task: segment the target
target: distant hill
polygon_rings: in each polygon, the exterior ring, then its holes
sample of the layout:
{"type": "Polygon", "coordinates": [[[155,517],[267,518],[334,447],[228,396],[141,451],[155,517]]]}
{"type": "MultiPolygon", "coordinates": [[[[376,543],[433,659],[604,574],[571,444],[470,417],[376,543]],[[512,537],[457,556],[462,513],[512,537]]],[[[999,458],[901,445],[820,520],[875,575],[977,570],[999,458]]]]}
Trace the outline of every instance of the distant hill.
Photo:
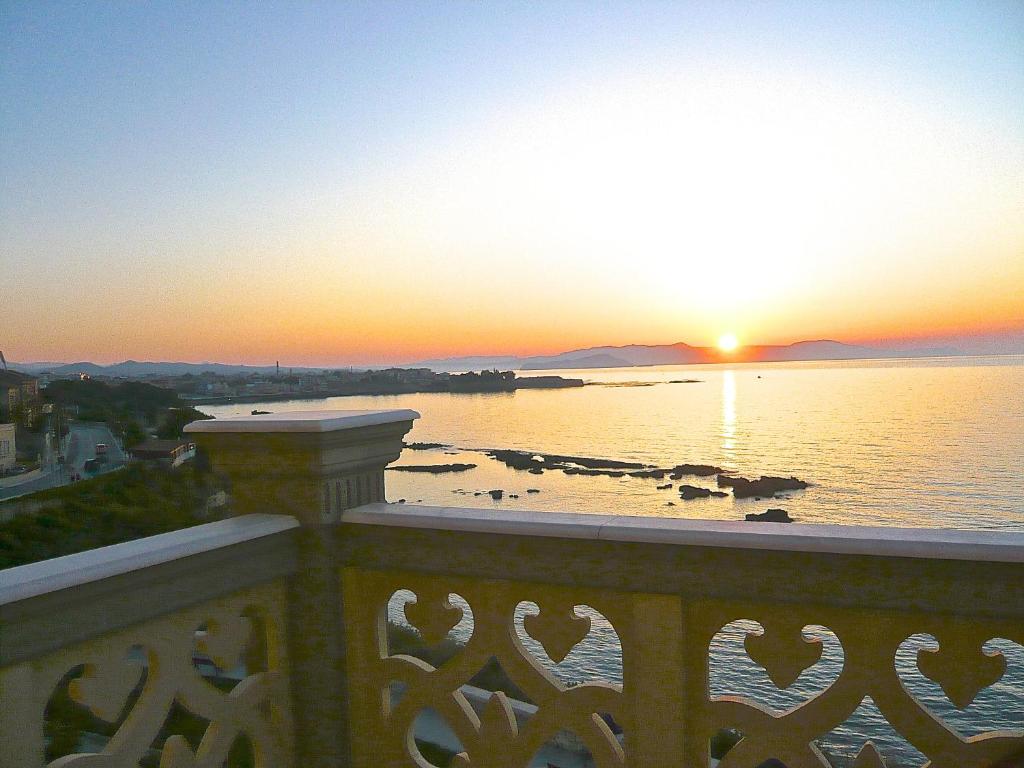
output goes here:
{"type": "Polygon", "coordinates": [[[439,358],[427,360],[421,362],[399,366],[405,368],[428,368],[436,372],[457,372],[499,369],[506,370],[519,368],[522,358],[514,356],[470,356],[450,358],[439,358]]]}
{"type": "MultiPolygon", "coordinates": [[[[950,338],[939,341],[950,346],[925,348],[902,346],[875,347],[849,344],[833,340],[807,340],[785,345],[750,345],[728,355],[713,347],[698,347],[685,344],[604,346],[566,351],[558,354],[526,357],[507,355],[454,357],[433,359],[397,366],[366,365],[346,368],[357,370],[375,370],[389,367],[412,368],[428,368],[436,372],[457,372],[493,369],[534,371],[567,368],[592,368],[736,362],[769,362],[926,357],[967,355],[1024,354],[1024,331],[1014,331],[969,339],[950,338]]],[[[101,365],[87,361],[72,363],[49,362],[9,363],[10,369],[36,375],[46,372],[61,376],[85,373],[94,376],[141,378],[149,376],[176,376],[208,372],[224,375],[266,374],[274,371],[276,367],[225,364],[209,362],[197,363],[161,361],[146,362],[128,360],[117,364],[101,365]]],[[[282,367],[282,371],[322,371],[325,367],[282,367]]]]}
{"type": "Polygon", "coordinates": [[[832,340],[809,340],[786,345],[750,345],[728,355],[713,347],[697,347],[682,343],[663,345],[636,345],[597,347],[569,351],[554,355],[526,357],[460,357],[422,361],[409,367],[427,367],[437,371],[456,371],[498,367],[520,370],[543,370],[577,368],[621,367],[736,362],[769,362],[920,357],[963,354],[958,350],[949,348],[911,349],[895,350],[847,344],[832,340]]]}
{"type": "Polygon", "coordinates": [[[595,354],[587,354],[577,357],[573,356],[569,357],[557,356],[553,359],[543,358],[529,358],[521,361],[518,367],[521,370],[546,370],[562,368],[580,369],[591,368],[601,368],[628,367],[635,364],[623,358],[606,353],[597,353],[595,354]]]}
{"type": "Polygon", "coordinates": [[[520,366],[521,370],[540,370],[558,368],[576,368],[621,367],[693,363],[705,361],[699,349],[683,343],[677,343],[670,345],[630,345],[618,347],[599,347],[562,353],[558,355],[525,358],[520,366]]]}
{"type": "MultiPolygon", "coordinates": [[[[150,376],[174,376],[209,372],[224,375],[233,375],[262,374],[274,372],[276,366],[253,366],[212,363],[194,363],[157,361],[151,362],[129,360],[124,362],[108,365],[101,365],[90,362],[60,363],[45,363],[9,364],[12,369],[35,374],[46,372],[61,376],[83,373],[92,376],[139,378],[150,376]]],[[[286,368],[282,367],[282,371],[292,370],[297,371],[312,370],[307,368],[286,368]]]]}

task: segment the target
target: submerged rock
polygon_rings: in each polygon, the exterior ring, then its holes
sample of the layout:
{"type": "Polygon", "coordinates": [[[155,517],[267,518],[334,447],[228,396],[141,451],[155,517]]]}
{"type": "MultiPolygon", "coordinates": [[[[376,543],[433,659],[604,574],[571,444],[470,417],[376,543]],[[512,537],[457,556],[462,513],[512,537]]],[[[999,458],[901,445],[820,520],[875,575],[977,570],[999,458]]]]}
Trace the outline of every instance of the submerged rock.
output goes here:
{"type": "Polygon", "coordinates": [[[530,471],[548,469],[576,469],[581,468],[589,470],[644,470],[652,468],[639,462],[630,462],[608,459],[552,454],[541,454],[524,451],[505,449],[491,449],[484,453],[514,469],[530,471]]]}
{"type": "Polygon", "coordinates": [[[525,470],[543,469],[545,462],[534,454],[515,450],[502,450],[497,449],[485,452],[487,455],[501,462],[514,469],[525,470]]]}
{"type": "Polygon", "coordinates": [[[713,465],[697,464],[691,464],[685,463],[674,466],[671,471],[673,474],[698,476],[703,477],[724,473],[724,469],[713,465]]]}
{"type": "MultiPolygon", "coordinates": [[[[624,477],[627,473],[623,471],[619,470],[593,469],[589,468],[567,467],[562,469],[563,473],[567,475],[600,476],[606,476],[616,478],[624,477]]],[[[633,475],[633,473],[628,474],[633,475]]]]}
{"type": "Polygon", "coordinates": [[[657,490],[663,490],[670,489],[674,488],[672,483],[668,483],[666,484],[656,486],[657,490]]]}
{"type": "Polygon", "coordinates": [[[454,463],[450,464],[420,465],[390,466],[386,468],[391,471],[414,472],[437,474],[444,473],[461,472],[476,468],[477,464],[467,464],[454,463]]]}
{"type": "Polygon", "coordinates": [[[411,443],[406,443],[403,447],[413,450],[427,450],[445,448],[451,447],[447,444],[427,442],[413,442],[411,443]]]}
{"type": "Polygon", "coordinates": [[[788,514],[787,510],[775,508],[776,509],[769,509],[762,513],[751,513],[746,515],[745,518],[748,521],[776,522],[781,523],[790,523],[794,521],[788,514]]]}
{"type": "Polygon", "coordinates": [[[540,493],[540,490],[535,488],[531,488],[526,491],[529,494],[533,494],[540,493]]]}
{"type": "Polygon", "coordinates": [[[504,491],[500,489],[489,490],[488,493],[492,499],[497,500],[501,500],[503,496],[504,491]]]}
{"type": "Polygon", "coordinates": [[[662,469],[652,469],[648,470],[641,470],[628,472],[628,476],[636,478],[644,478],[663,479],[665,476],[667,471],[662,469]]]}

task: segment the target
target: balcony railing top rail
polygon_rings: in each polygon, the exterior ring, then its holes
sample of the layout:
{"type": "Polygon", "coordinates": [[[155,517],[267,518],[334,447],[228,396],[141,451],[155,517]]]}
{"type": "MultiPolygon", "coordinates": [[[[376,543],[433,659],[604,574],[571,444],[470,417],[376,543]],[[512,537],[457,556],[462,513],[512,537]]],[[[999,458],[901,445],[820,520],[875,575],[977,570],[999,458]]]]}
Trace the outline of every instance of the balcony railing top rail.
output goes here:
{"type": "Polygon", "coordinates": [[[210,523],[24,565],[0,571],[0,606],[146,569],[281,533],[299,527],[298,521],[286,515],[255,514],[210,523]]]}
{"type": "Polygon", "coordinates": [[[499,510],[375,503],[344,511],[341,519],[344,523],[410,528],[624,542],[833,554],[844,554],[985,562],[1024,563],[1024,532],[956,529],[780,523],[648,517],[559,512],[555,513],[505,509],[499,510]]]}

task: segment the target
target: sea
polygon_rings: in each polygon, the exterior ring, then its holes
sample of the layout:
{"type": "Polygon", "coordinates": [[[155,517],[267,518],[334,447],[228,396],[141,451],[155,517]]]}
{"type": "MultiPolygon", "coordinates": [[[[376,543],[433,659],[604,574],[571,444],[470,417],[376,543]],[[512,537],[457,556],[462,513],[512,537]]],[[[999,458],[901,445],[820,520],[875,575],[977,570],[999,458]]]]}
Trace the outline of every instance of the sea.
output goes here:
{"type": "MultiPolygon", "coordinates": [[[[1024,531],[1024,356],[990,356],[692,366],[671,366],[520,372],[520,376],[553,374],[585,380],[584,388],[519,390],[511,393],[366,396],[202,406],[212,416],[242,415],[252,411],[412,408],[422,414],[406,441],[444,444],[435,450],[405,450],[397,464],[476,464],[473,470],[447,474],[387,472],[387,499],[431,505],[731,520],[772,507],[783,507],[797,523],[816,523],[1024,531]],[[658,489],[666,480],[573,475],[551,470],[539,476],[510,468],[483,453],[495,448],[640,462],[664,468],[683,463],[716,465],[746,477],[774,475],[804,479],[811,486],[778,499],[705,498],[681,501],[675,489],[658,489]],[[492,499],[490,490],[503,490],[501,500],[492,499]]],[[[915,635],[904,642],[895,663],[909,691],[966,738],[984,730],[1024,730],[1024,648],[1006,640],[990,639],[985,650],[1003,652],[1008,664],[1003,679],[982,691],[965,711],[954,708],[938,686],[914,669],[917,648],[936,647],[935,638],[915,635]]],[[[781,713],[822,690],[836,678],[842,665],[842,645],[826,627],[807,626],[804,635],[823,640],[823,658],[781,692],[743,651],[743,638],[758,625],[744,620],[723,627],[711,648],[711,695],[747,695],[781,713]]],[[[848,767],[865,740],[872,739],[891,768],[922,765],[927,761],[889,726],[868,696],[850,719],[817,742],[835,768],[848,767]]],[[[592,633],[559,665],[546,664],[568,684],[599,680],[622,682],[621,654],[613,626],[592,610],[592,633]]],[[[516,624],[527,645],[546,659],[522,628],[523,604],[516,624]]],[[[714,488],[714,480],[688,477],[680,482],[714,488]]],[[[397,595],[390,610],[401,621],[403,595],[397,595]]],[[[464,624],[452,631],[466,639],[472,627],[464,624]]]]}

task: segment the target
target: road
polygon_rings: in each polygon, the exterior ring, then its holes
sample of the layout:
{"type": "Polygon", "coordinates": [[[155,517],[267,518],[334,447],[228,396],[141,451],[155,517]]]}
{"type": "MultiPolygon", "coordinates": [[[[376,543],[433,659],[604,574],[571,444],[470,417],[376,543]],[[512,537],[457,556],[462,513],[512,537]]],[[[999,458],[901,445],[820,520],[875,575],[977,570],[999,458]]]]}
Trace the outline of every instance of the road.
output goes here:
{"type": "Polygon", "coordinates": [[[108,462],[103,466],[103,472],[118,468],[126,462],[126,456],[109,428],[105,424],[83,423],[72,423],[66,450],[65,473],[73,472],[85,477],[84,465],[87,461],[96,457],[96,445],[102,443],[107,445],[108,462]]]}
{"type": "Polygon", "coordinates": [[[59,465],[51,450],[44,456],[40,469],[0,481],[0,500],[17,497],[69,483],[72,473],[85,478],[84,465],[86,461],[95,457],[95,445],[104,442],[108,447],[108,463],[104,465],[103,473],[118,468],[126,462],[126,457],[107,425],[90,423],[72,423],[66,441],[66,460],[64,466],[59,465]]]}

